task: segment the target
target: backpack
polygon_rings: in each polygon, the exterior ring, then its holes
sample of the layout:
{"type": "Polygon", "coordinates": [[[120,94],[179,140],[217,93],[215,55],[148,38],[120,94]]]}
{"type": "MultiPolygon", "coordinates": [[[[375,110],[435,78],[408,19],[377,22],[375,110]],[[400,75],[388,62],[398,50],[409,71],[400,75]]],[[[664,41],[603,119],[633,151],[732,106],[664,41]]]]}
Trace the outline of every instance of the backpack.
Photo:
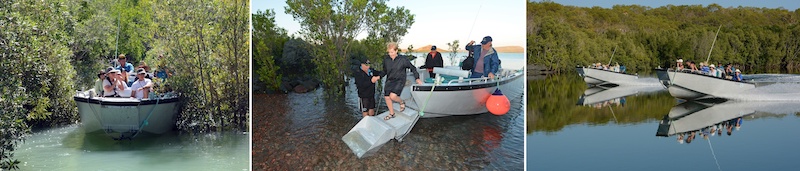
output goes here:
{"type": "Polygon", "coordinates": [[[470,55],[466,56],[468,57],[462,61],[461,66],[462,70],[472,70],[474,68],[475,62],[474,58],[471,52],[470,55]]]}

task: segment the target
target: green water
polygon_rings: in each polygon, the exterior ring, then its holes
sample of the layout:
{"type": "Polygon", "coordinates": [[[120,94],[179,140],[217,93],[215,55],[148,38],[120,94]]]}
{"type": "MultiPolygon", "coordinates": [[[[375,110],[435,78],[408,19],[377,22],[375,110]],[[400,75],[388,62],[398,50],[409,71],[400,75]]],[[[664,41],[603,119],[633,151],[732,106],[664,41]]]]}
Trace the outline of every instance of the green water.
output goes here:
{"type": "Polygon", "coordinates": [[[15,152],[15,158],[21,161],[20,170],[249,170],[249,135],[240,133],[218,133],[199,135],[180,134],[173,132],[162,135],[149,135],[132,140],[115,141],[101,133],[86,134],[84,130],[77,125],[36,131],[21,144],[15,152]]]}

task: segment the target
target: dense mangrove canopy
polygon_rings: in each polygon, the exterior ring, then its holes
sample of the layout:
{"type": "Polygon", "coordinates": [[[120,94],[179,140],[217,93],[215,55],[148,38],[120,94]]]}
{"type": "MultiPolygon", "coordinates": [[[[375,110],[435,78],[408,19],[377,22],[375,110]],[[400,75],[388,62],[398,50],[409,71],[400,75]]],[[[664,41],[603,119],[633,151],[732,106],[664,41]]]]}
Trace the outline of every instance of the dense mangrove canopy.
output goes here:
{"type": "Polygon", "coordinates": [[[681,58],[685,60],[702,62],[707,59],[717,29],[721,27],[719,34],[710,57],[710,62],[725,64],[729,63],[738,64],[746,73],[777,72],[800,72],[800,24],[800,10],[795,10],[746,7],[725,7],[715,4],[706,6],[698,5],[669,5],[655,8],[635,5],[616,5],[611,8],[566,6],[551,2],[528,2],[527,7],[527,43],[528,63],[542,65],[558,71],[570,70],[577,65],[586,65],[599,62],[607,64],[614,48],[619,47],[611,64],[618,62],[622,65],[626,65],[629,71],[649,70],[658,66],[664,67],[674,65],[676,59],[681,58]]]}
{"type": "Polygon", "coordinates": [[[0,67],[4,71],[0,78],[0,164],[1,168],[16,168],[17,161],[13,159],[13,149],[33,127],[40,127],[76,123],[79,119],[72,97],[76,90],[85,90],[91,88],[99,70],[110,66],[118,54],[126,54],[129,62],[136,66],[143,62],[156,69],[160,64],[170,68],[174,74],[166,83],[182,96],[183,101],[177,127],[183,130],[197,132],[228,130],[247,131],[249,103],[249,41],[248,21],[249,0],[223,1],[219,0],[203,1],[105,0],[86,1],[78,0],[18,0],[14,1],[0,1],[0,67]],[[156,57],[160,54],[165,56],[161,61],[156,57]]]}

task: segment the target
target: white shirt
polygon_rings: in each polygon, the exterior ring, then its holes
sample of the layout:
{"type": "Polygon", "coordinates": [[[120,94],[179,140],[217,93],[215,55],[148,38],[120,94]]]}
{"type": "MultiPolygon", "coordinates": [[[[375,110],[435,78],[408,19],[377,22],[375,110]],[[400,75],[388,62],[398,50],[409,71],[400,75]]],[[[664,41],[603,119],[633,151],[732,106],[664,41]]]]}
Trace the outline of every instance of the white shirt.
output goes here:
{"type": "Polygon", "coordinates": [[[136,91],[135,93],[135,97],[138,99],[142,99],[144,96],[144,91],[137,91],[136,92],[137,89],[144,87],[147,85],[152,83],[153,82],[149,79],[146,78],[142,80],[136,80],[138,81],[134,82],[130,88],[133,91],[136,91]]]}
{"type": "Polygon", "coordinates": [[[118,95],[120,95],[120,97],[126,97],[126,98],[131,96],[131,90],[127,85],[124,80],[118,80],[119,84],[123,85],[124,89],[121,90],[119,89],[115,86],[116,89],[115,90],[118,95]]]}
{"type": "MultiPolygon", "coordinates": [[[[116,93],[112,90],[113,91],[104,91],[103,89],[103,96],[110,96],[115,94],[116,93]]],[[[102,84],[104,88],[107,85],[111,85],[111,82],[108,81],[108,79],[104,79],[102,84]]]]}

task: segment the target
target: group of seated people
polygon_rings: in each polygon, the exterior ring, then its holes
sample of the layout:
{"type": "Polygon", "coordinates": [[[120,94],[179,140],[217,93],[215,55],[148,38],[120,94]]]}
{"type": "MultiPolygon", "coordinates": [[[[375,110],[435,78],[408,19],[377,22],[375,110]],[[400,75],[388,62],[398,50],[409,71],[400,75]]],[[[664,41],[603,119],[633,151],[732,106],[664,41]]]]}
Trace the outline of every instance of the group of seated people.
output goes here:
{"type": "Polygon", "coordinates": [[[735,68],[732,64],[728,64],[723,68],[722,64],[715,65],[713,64],[708,65],[707,63],[703,62],[699,63],[700,67],[698,68],[696,63],[694,61],[690,61],[686,62],[688,69],[684,66],[684,60],[678,58],[676,66],[676,71],[680,71],[706,75],[722,78],[735,81],[742,81],[742,76],[740,70],[735,68]]]}
{"type": "Polygon", "coordinates": [[[685,139],[686,144],[690,143],[694,140],[697,135],[701,135],[704,139],[708,140],[710,136],[716,136],[714,135],[722,136],[723,129],[726,129],[727,135],[731,136],[734,128],[738,131],[743,121],[743,117],[739,117],[730,120],[721,122],[710,126],[708,126],[699,130],[689,131],[691,132],[678,133],[677,139],[678,143],[683,144],[685,139]]]}
{"type": "Polygon", "coordinates": [[[599,69],[609,71],[617,72],[621,73],[625,73],[626,72],[626,68],[623,64],[623,66],[618,65],[620,64],[616,62],[614,66],[606,65],[604,65],[600,63],[595,63],[591,65],[591,68],[599,69]]]}
{"type": "Polygon", "coordinates": [[[95,83],[94,91],[98,94],[103,95],[100,97],[117,97],[126,98],[145,99],[149,98],[150,92],[153,92],[154,83],[151,79],[152,75],[146,71],[150,68],[146,64],[142,64],[135,69],[130,63],[125,63],[125,55],[120,55],[118,59],[121,65],[114,67],[109,67],[106,69],[102,70],[97,74],[98,78],[95,83]],[[136,73],[136,77],[132,81],[128,77],[128,73],[136,73]]]}

